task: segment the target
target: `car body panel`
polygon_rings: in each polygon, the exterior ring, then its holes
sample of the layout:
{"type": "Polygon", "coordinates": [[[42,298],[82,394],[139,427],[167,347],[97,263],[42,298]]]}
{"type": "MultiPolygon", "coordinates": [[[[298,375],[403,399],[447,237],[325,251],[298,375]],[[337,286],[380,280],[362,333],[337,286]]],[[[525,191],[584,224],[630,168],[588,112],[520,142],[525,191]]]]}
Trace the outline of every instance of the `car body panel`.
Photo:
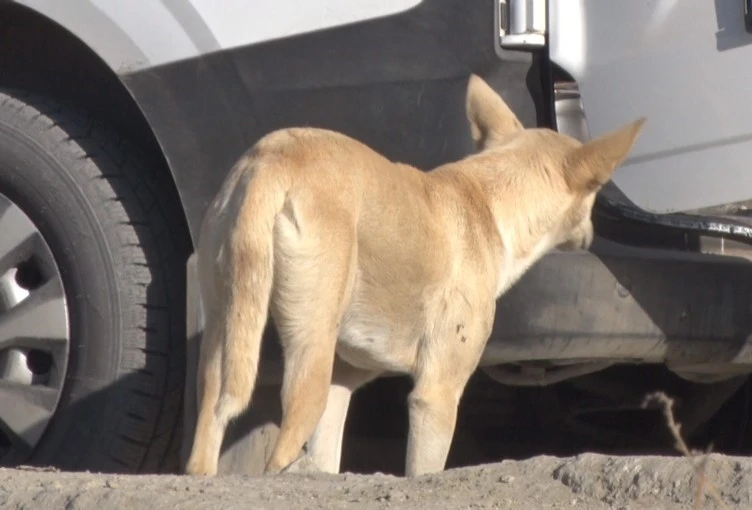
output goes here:
{"type": "Polygon", "coordinates": [[[64,26],[91,47],[120,77],[146,118],[170,166],[195,241],[205,210],[234,161],[260,137],[278,128],[305,125],[334,129],[355,137],[390,157],[426,169],[465,155],[473,149],[464,112],[465,82],[472,71],[483,75],[503,96],[526,126],[537,125],[541,100],[532,97],[542,89],[530,53],[509,52],[500,60],[493,45],[496,31],[493,0],[480,0],[469,4],[463,0],[315,1],[294,3],[229,0],[218,6],[205,0],[129,3],[112,0],[86,0],[71,9],[54,0],[18,0],[64,26]]]}
{"type": "Polygon", "coordinates": [[[32,9],[64,27],[94,50],[117,73],[132,72],[204,55],[208,53],[329,28],[397,13],[416,6],[422,0],[322,0],[303,2],[286,2],[239,0],[223,0],[220,6],[212,0],[128,0],[78,0],[72,9],[70,3],[57,0],[15,0],[20,4],[32,9]]]}
{"type": "Polygon", "coordinates": [[[648,121],[629,158],[616,172],[613,181],[630,200],[647,211],[662,212],[692,210],[747,200],[752,197],[752,173],[748,170],[752,149],[752,102],[748,100],[749,83],[752,78],[752,35],[744,30],[744,3],[702,0],[661,0],[645,2],[606,2],[591,0],[549,0],[550,59],[573,77],[578,86],[590,135],[597,136],[639,116],[646,116],[648,121]]]}
{"type": "MultiPolygon", "coordinates": [[[[746,64],[752,55],[752,34],[745,32],[742,3],[699,0],[666,0],[637,4],[550,0],[549,5],[550,59],[570,74],[578,84],[590,134],[596,136],[642,114],[650,118],[629,159],[615,174],[614,183],[636,205],[652,212],[688,211],[751,199],[752,173],[746,171],[747,159],[752,149],[752,128],[746,120],[752,112],[746,97],[746,64]]],[[[285,86],[306,89],[348,86],[352,80],[343,80],[343,69],[319,68],[323,55],[314,55],[303,45],[318,38],[343,44],[344,38],[329,35],[348,31],[347,46],[371,49],[364,53],[319,43],[318,50],[333,57],[342,50],[342,60],[354,57],[347,67],[356,75],[367,68],[382,74],[386,66],[361,60],[387,59],[413,67],[417,58],[444,76],[451,74],[446,62],[456,55],[457,29],[463,28],[476,32],[492,28],[472,13],[489,11],[485,1],[474,4],[428,0],[351,1],[337,0],[286,3],[227,0],[220,8],[208,0],[189,0],[128,3],[111,0],[83,0],[73,9],[56,0],[16,0],[60,24],[94,50],[111,69],[132,85],[146,72],[151,89],[161,73],[175,75],[163,67],[179,66],[185,75],[198,75],[217,66],[204,60],[230,58],[225,69],[245,76],[240,84],[228,85],[230,72],[209,70],[215,78],[198,80],[206,95],[223,94],[236,103],[250,92],[248,76],[255,72],[268,75],[271,68],[286,68],[263,58],[253,60],[251,48],[277,44],[287,52],[285,61],[300,48],[313,72],[299,73],[285,86]],[[369,27],[385,19],[419,31],[415,34],[398,34],[390,41],[368,39],[369,27]],[[337,78],[321,84],[323,71],[336,72],[337,78]],[[454,23],[455,36],[447,38],[447,22],[454,23]],[[413,54],[413,58],[396,55],[400,47],[413,54]],[[430,13],[442,11],[453,15],[439,19],[430,13]],[[357,32],[360,26],[367,27],[362,37],[357,32]]],[[[170,160],[171,142],[164,143],[159,121],[162,100],[136,86],[130,90],[151,123],[170,160]]],[[[366,81],[389,81],[389,76],[358,77],[358,85],[366,81]]],[[[420,71],[397,79],[407,81],[426,79],[420,71]]],[[[396,35],[387,31],[369,32],[386,38],[396,35]]],[[[162,95],[175,96],[181,91],[159,91],[162,95]]],[[[177,175],[183,172],[182,167],[172,167],[177,175]]],[[[485,45],[492,46],[489,32],[485,45]]]]}
{"type": "Polygon", "coordinates": [[[123,75],[122,79],[138,102],[161,144],[174,175],[194,238],[208,204],[235,160],[263,135],[279,128],[304,125],[338,130],[352,136],[392,159],[427,169],[464,156],[473,150],[465,113],[466,80],[471,72],[480,72],[505,98],[527,126],[536,126],[538,114],[534,94],[541,89],[530,54],[516,53],[507,60],[499,60],[493,47],[493,0],[476,1],[470,9],[463,0],[429,0],[403,13],[258,44],[249,45],[123,75]]]}

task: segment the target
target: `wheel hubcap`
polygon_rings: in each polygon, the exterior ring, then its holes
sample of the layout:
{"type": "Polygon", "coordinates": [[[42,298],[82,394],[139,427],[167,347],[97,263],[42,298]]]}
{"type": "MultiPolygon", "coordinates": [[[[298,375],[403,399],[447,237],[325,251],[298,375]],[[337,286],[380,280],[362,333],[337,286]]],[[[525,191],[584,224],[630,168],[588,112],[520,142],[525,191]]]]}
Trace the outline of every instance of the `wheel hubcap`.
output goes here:
{"type": "Polygon", "coordinates": [[[4,464],[22,461],[37,445],[56,410],[64,382],[70,345],[67,305],[61,277],[50,248],[37,228],[21,209],[4,195],[0,194],[0,459],[4,464]]]}

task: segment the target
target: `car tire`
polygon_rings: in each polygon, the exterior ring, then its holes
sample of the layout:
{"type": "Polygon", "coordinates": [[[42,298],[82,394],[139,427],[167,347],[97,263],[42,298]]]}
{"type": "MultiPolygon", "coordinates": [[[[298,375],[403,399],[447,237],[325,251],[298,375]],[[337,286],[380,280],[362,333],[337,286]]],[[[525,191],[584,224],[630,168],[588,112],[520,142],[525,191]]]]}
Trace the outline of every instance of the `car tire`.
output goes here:
{"type": "MultiPolygon", "coordinates": [[[[66,348],[51,357],[46,376],[25,385],[0,378],[0,432],[5,431],[5,441],[0,443],[0,463],[7,465],[27,464],[55,466],[65,470],[87,470],[103,472],[173,472],[177,471],[182,397],[185,369],[185,265],[190,243],[184,215],[173,183],[161,160],[144,157],[136,148],[95,118],[47,98],[5,89],[0,90],[0,193],[31,220],[51,252],[63,287],[68,329],[66,348]],[[35,444],[23,434],[25,429],[9,431],[9,423],[23,423],[27,405],[16,404],[20,392],[50,395],[50,414],[35,444]]],[[[29,338],[41,333],[24,333],[23,328],[3,333],[4,317],[10,310],[0,311],[0,350],[13,348],[31,355],[29,338]]],[[[4,235],[0,210],[0,239],[4,235]]]]}

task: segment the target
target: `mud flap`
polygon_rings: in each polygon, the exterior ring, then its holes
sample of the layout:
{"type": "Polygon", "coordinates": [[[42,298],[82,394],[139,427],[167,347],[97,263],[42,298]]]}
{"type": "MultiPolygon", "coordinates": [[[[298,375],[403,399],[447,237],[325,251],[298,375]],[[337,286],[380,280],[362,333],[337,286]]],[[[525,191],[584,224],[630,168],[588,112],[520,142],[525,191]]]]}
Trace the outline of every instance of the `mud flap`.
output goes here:
{"type": "Polygon", "coordinates": [[[180,462],[180,470],[184,472],[192,445],[196,422],[197,412],[196,385],[196,375],[198,363],[199,347],[200,340],[203,329],[203,320],[199,295],[196,261],[197,256],[195,252],[188,258],[186,266],[186,369],[184,391],[183,414],[183,429],[181,441],[180,462]]]}

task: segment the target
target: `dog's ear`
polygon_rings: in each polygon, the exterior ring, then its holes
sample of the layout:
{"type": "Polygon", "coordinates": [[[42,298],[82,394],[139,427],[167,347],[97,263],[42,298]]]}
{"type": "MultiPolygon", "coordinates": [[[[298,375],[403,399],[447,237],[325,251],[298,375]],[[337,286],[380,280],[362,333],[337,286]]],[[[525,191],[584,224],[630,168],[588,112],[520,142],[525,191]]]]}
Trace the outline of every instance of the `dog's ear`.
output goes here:
{"type": "Polygon", "coordinates": [[[473,73],[469,78],[466,103],[466,112],[470,125],[472,138],[478,148],[483,148],[509,134],[522,130],[523,126],[516,116],[497,93],[483,80],[473,73]]]}
{"type": "Polygon", "coordinates": [[[565,157],[564,170],[570,189],[577,192],[592,192],[604,185],[611,177],[614,171],[626,158],[643,126],[646,119],[642,117],[633,122],[590,141],[573,150],[565,157]]]}

